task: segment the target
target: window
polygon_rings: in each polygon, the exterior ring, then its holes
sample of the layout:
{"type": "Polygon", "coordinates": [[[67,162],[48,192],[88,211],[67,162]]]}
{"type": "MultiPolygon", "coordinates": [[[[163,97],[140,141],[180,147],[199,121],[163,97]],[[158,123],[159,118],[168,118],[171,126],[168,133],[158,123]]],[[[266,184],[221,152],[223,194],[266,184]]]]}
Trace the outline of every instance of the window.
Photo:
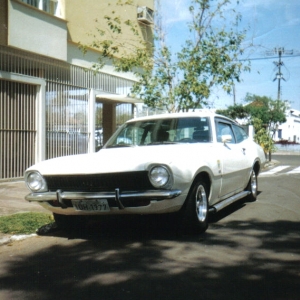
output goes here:
{"type": "Polygon", "coordinates": [[[58,7],[58,1],[56,0],[43,0],[43,11],[45,11],[53,15],[56,15],[57,5],[58,7]]]}
{"type": "Polygon", "coordinates": [[[59,1],[61,0],[20,0],[23,2],[34,7],[44,11],[50,14],[57,16],[59,16],[58,7],[59,1]]]}
{"type": "Polygon", "coordinates": [[[239,143],[248,138],[247,134],[246,133],[243,128],[240,127],[236,125],[232,125],[232,128],[234,132],[237,144],[238,143],[239,143]]]}
{"type": "Polygon", "coordinates": [[[231,140],[226,143],[235,143],[235,137],[231,127],[231,124],[227,123],[219,122],[216,123],[217,136],[217,140],[218,142],[222,142],[222,136],[227,135],[231,136],[231,140]]]}
{"type": "Polygon", "coordinates": [[[39,4],[39,0],[23,0],[21,1],[27,4],[35,7],[38,8],[39,4]]]}
{"type": "Polygon", "coordinates": [[[184,143],[206,143],[211,141],[210,126],[209,118],[203,117],[202,118],[196,117],[190,117],[188,118],[177,118],[155,119],[150,119],[143,121],[130,122],[124,125],[115,135],[109,143],[108,147],[114,147],[118,145],[124,146],[129,145],[149,145],[165,143],[165,144],[184,143]]]}

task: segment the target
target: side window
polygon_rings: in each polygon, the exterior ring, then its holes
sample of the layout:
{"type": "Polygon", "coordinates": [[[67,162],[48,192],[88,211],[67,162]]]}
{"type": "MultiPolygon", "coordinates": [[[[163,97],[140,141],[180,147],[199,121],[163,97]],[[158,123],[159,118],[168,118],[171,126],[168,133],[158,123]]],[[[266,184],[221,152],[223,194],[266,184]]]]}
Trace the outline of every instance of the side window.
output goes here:
{"type": "Polygon", "coordinates": [[[227,143],[235,143],[235,139],[234,134],[232,130],[231,125],[228,123],[217,122],[216,126],[217,134],[217,140],[218,142],[222,142],[222,136],[226,135],[230,135],[232,140],[227,143]]]}
{"type": "Polygon", "coordinates": [[[236,138],[236,142],[239,143],[248,138],[247,134],[246,133],[243,128],[240,127],[236,125],[232,125],[233,130],[236,138]]]}

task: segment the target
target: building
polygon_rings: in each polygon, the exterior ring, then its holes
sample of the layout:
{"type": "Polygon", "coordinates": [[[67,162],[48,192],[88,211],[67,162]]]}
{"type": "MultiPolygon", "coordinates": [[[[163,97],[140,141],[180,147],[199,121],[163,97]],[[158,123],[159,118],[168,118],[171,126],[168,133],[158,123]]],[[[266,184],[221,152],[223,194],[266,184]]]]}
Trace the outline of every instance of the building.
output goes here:
{"type": "MultiPolygon", "coordinates": [[[[25,169],[34,163],[55,157],[81,153],[94,152],[103,138],[104,143],[117,127],[117,119],[122,115],[125,120],[132,116],[134,100],[127,96],[135,80],[133,74],[115,73],[109,62],[96,74],[90,69],[100,55],[96,48],[90,48],[85,56],[79,49],[78,44],[91,44],[91,36],[96,33],[96,26],[105,28],[104,16],[114,10],[116,14],[127,18],[136,23],[144,39],[152,42],[152,16],[154,0],[134,0],[131,6],[118,5],[118,0],[103,1],[91,0],[87,2],[78,0],[0,0],[0,165],[0,181],[22,177],[25,169]]],[[[126,35],[134,42],[134,34],[127,29],[126,35]]]]}
{"type": "Polygon", "coordinates": [[[282,124],[279,125],[276,131],[274,139],[276,142],[281,141],[286,141],[292,143],[300,143],[300,111],[298,110],[289,108],[286,112],[286,122],[282,124]]]}

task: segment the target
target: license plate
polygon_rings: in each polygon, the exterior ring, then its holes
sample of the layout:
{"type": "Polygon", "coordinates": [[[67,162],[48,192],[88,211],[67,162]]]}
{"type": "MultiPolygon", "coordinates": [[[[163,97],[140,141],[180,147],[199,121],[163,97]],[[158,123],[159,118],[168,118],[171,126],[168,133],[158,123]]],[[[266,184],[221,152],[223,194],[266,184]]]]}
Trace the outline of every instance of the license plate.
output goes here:
{"type": "Polygon", "coordinates": [[[106,199],[95,199],[91,200],[72,200],[73,207],[78,211],[104,211],[102,212],[110,211],[110,209],[108,203],[106,199]]]}

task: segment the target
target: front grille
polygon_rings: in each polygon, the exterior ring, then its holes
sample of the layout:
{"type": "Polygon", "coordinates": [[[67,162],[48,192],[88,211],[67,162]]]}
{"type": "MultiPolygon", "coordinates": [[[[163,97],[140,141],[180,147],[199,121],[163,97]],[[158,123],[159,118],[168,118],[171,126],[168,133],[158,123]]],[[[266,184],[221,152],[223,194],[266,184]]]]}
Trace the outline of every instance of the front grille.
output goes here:
{"type": "Polygon", "coordinates": [[[145,190],[154,189],[149,180],[147,171],[139,171],[137,172],[111,173],[107,174],[94,174],[72,175],[64,175],[44,176],[48,186],[49,191],[55,191],[59,190],[66,191],[89,192],[113,192],[118,187],[122,192],[127,191],[138,191],[145,190]]]}

